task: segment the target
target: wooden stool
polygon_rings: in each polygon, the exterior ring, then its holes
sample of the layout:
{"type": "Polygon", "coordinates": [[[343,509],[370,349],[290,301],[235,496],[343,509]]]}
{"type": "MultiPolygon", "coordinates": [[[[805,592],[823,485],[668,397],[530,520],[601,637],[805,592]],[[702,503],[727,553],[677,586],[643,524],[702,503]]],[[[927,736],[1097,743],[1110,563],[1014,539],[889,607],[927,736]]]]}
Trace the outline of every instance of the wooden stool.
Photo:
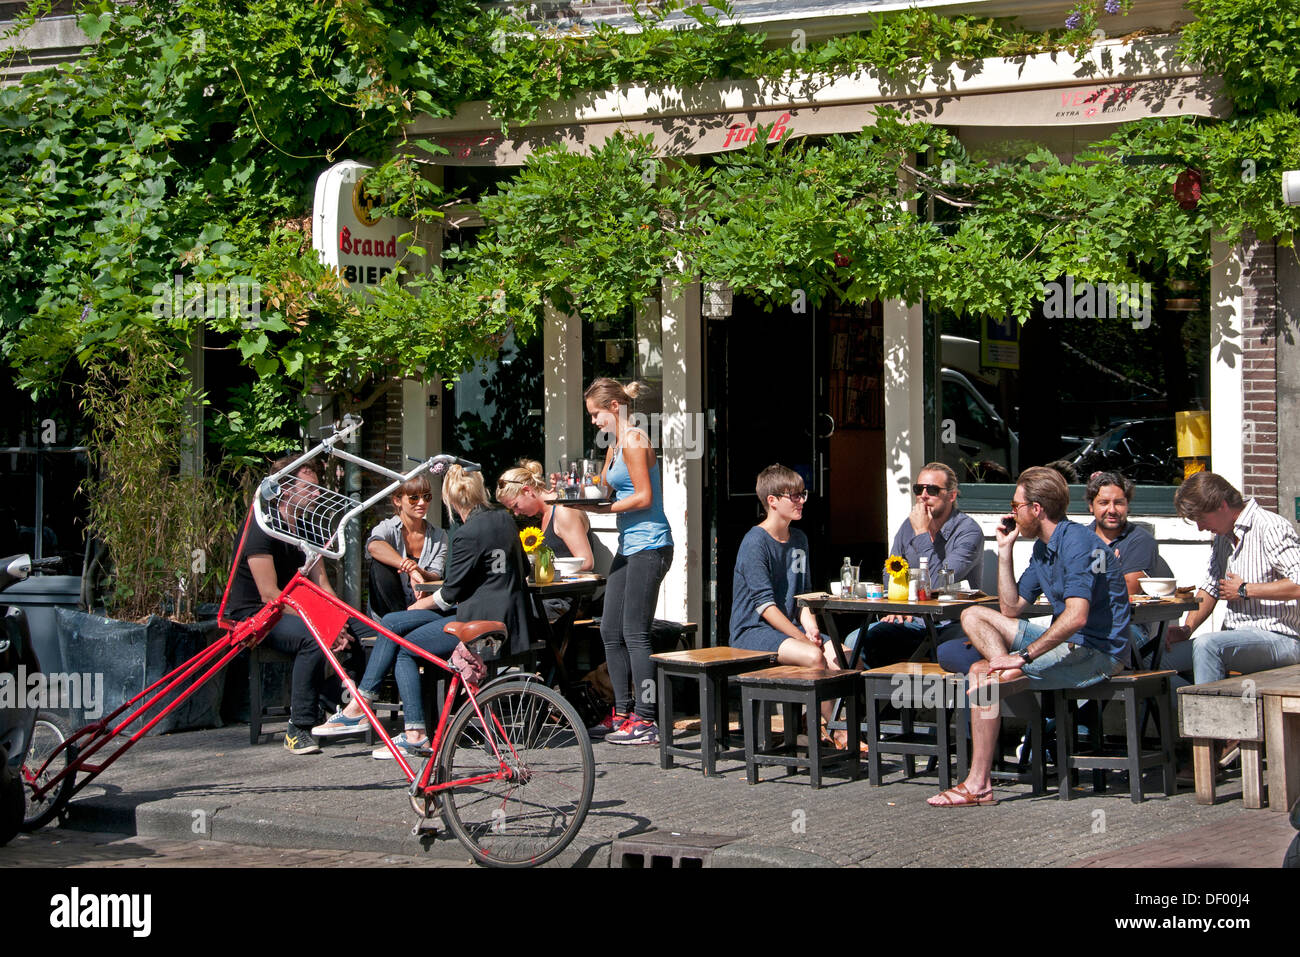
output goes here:
{"type": "MultiPolygon", "coordinates": [[[[990,773],[993,781],[1031,784],[1031,794],[1038,795],[1046,792],[1046,725],[1041,692],[1022,690],[1004,695],[1000,687],[996,689],[999,712],[1002,717],[1012,716],[1026,721],[1030,752],[1027,773],[999,769],[996,763],[990,773]]],[[[968,675],[954,675],[958,694],[965,705],[960,711],[954,707],[954,716],[957,720],[957,756],[959,769],[968,765],[970,723],[971,719],[970,697],[967,692],[968,675]]],[[[999,745],[998,760],[1002,758],[1005,750],[999,745]]],[[[984,692],[977,692],[977,697],[984,692]]]]}
{"type": "MultiPolygon", "coordinates": [[[[859,693],[862,686],[859,671],[832,672],[824,669],[778,666],[740,675],[736,679],[741,687],[747,778],[749,784],[758,784],[758,766],[763,765],[785,766],[789,775],[802,766],[808,768],[812,786],[819,789],[823,770],[847,763],[851,779],[856,780],[859,774],[859,693]],[[844,698],[847,705],[847,749],[824,748],[820,741],[820,704],[844,698]],[[758,746],[759,710],[763,704],[781,705],[784,721],[784,740],[781,747],[769,746],[761,750],[758,746]],[[801,706],[806,710],[805,725],[808,737],[807,756],[799,756],[797,745],[797,709],[801,706]]],[[[771,729],[764,720],[765,731],[771,729]]]]}
{"type": "Polygon", "coordinates": [[[674,756],[693,757],[700,756],[705,776],[716,774],[716,760],[743,758],[744,749],[717,751],[719,742],[728,743],[727,701],[727,679],[736,675],[776,661],[776,654],[723,646],[651,655],[657,667],[659,729],[661,768],[672,768],[674,756]],[[675,744],[673,739],[674,711],[670,678],[676,676],[698,681],[701,725],[699,750],[689,749],[675,744]]]}
{"type": "MultiPolygon", "coordinates": [[[[936,759],[941,790],[948,790],[952,784],[950,758],[952,750],[950,724],[956,716],[958,730],[963,729],[962,714],[967,708],[963,676],[946,672],[938,664],[930,662],[902,662],[862,672],[866,691],[865,705],[868,730],[868,766],[870,783],[875,787],[881,784],[881,754],[904,755],[905,772],[908,779],[916,775],[915,760],[918,755],[936,759]],[[881,724],[879,710],[883,703],[891,704],[902,712],[900,733],[886,733],[881,724]],[[933,729],[926,727],[917,732],[914,711],[921,708],[934,709],[938,715],[933,729]]],[[[965,734],[957,734],[958,780],[964,780],[969,770],[965,734]]]]}
{"type": "MultiPolygon", "coordinates": [[[[293,656],[270,647],[263,642],[256,645],[250,650],[248,667],[249,679],[249,728],[251,745],[259,744],[262,733],[261,726],[264,717],[288,717],[290,710],[286,704],[268,707],[263,704],[263,666],[268,663],[288,663],[292,668],[293,656]]],[[[286,690],[290,685],[286,681],[286,690]]]]}
{"type": "MultiPolygon", "coordinates": [[[[1058,789],[1060,800],[1071,799],[1070,772],[1075,769],[1110,770],[1128,770],[1131,801],[1137,804],[1143,800],[1142,771],[1149,767],[1161,767],[1163,774],[1165,796],[1172,796],[1177,792],[1173,754],[1173,728],[1169,702],[1169,681],[1177,672],[1165,670],[1141,672],[1121,672],[1101,682],[1082,688],[1055,690],[1058,789]],[[1113,701],[1123,701],[1126,732],[1126,748],[1124,754],[1106,753],[1101,725],[1102,715],[1099,707],[1093,738],[1095,751],[1073,753],[1074,723],[1070,705],[1079,700],[1098,701],[1101,705],[1113,701]],[[1139,702],[1156,708],[1159,749],[1144,752],[1140,734],[1139,702]]],[[[1094,793],[1102,790],[1101,774],[1094,774],[1094,793]]]]}

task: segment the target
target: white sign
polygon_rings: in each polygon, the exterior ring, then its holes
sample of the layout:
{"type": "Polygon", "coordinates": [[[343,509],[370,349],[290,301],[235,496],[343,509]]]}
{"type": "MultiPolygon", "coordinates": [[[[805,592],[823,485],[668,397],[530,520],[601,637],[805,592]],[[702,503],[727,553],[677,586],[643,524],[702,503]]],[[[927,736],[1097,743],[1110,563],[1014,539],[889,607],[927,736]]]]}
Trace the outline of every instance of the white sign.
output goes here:
{"type": "Polygon", "coordinates": [[[406,246],[398,237],[413,231],[409,219],[381,218],[374,211],[379,202],[365,190],[364,179],[371,166],[348,160],[339,163],[324,172],[318,179],[315,193],[313,229],[313,245],[325,265],[335,267],[346,282],[358,286],[374,286],[395,269],[399,261],[410,267],[406,246]]]}

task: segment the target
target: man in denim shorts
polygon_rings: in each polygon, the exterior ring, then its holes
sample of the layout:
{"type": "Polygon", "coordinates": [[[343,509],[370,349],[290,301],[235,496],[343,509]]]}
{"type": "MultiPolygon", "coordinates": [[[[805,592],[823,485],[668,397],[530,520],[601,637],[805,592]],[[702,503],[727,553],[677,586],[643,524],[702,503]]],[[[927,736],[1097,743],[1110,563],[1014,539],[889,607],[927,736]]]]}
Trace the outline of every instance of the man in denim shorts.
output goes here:
{"type": "Polygon", "coordinates": [[[996,803],[989,777],[996,750],[1000,723],[997,694],[1085,687],[1103,680],[1121,669],[1130,617],[1126,583],[1117,562],[1090,529],[1065,518],[1070,496],[1065,482],[1055,470],[1036,466],[1022,472],[1013,496],[1011,513],[997,530],[999,609],[972,605],[960,617],[963,631],[983,657],[970,670],[972,755],[968,778],[957,786],[929,799],[931,806],[946,807],[996,803]],[[1012,546],[1020,536],[1036,539],[1030,561],[1018,584],[1013,577],[1012,546]],[[1036,625],[1018,616],[1041,595],[1052,606],[1053,618],[1049,626],[1036,625]],[[993,703],[977,707],[975,701],[993,697],[993,703]]]}

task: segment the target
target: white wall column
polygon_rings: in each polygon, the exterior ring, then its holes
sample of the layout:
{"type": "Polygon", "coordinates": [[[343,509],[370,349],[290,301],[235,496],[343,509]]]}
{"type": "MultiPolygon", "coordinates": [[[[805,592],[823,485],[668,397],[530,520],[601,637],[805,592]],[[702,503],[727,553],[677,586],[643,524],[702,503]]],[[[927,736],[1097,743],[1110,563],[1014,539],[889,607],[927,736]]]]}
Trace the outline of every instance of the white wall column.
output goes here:
{"type": "Polygon", "coordinates": [[[884,395],[886,448],[886,496],[887,532],[891,539],[894,531],[906,518],[912,506],[910,486],[920,467],[925,464],[924,433],[924,389],[923,360],[924,352],[922,307],[891,299],[883,302],[884,395]]]}
{"type": "Polygon", "coordinates": [[[582,323],[579,317],[560,312],[548,302],[545,308],[544,341],[544,416],[545,458],[542,469],[548,474],[556,468],[561,457],[578,458],[583,457],[582,441],[584,414],[582,370],[582,323]]]}
{"type": "Polygon", "coordinates": [[[703,543],[703,475],[704,461],[703,354],[699,283],[664,279],[662,295],[663,407],[659,448],[661,462],[664,508],[674,539],[674,560],[661,589],[657,616],[668,620],[700,622],[703,612],[703,543]]]}
{"type": "Polygon", "coordinates": [[[1242,358],[1244,301],[1242,249],[1215,243],[1212,248],[1211,291],[1210,365],[1211,468],[1238,489],[1243,487],[1244,473],[1243,460],[1244,387],[1242,358]]]}

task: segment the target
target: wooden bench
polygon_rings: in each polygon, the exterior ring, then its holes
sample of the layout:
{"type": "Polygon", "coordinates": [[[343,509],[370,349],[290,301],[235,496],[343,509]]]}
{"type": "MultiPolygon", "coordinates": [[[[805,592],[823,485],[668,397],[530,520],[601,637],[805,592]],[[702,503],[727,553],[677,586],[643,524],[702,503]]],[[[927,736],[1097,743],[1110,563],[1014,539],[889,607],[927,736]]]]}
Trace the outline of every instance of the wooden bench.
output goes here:
{"type": "MultiPolygon", "coordinates": [[[[790,775],[800,768],[808,768],[811,786],[819,789],[823,771],[845,763],[853,780],[859,776],[859,700],[862,683],[859,671],[832,672],[826,669],[779,666],[739,675],[736,679],[741,688],[747,777],[749,785],[758,783],[758,766],[763,765],[784,766],[790,775]],[[847,747],[845,751],[822,745],[820,738],[820,704],[842,698],[847,704],[847,747]],[[781,746],[769,743],[760,748],[760,709],[766,705],[781,705],[784,723],[781,746]],[[798,710],[805,708],[805,725],[808,744],[805,756],[797,752],[798,710]]],[[[763,738],[770,737],[770,727],[764,727],[763,738]]]]}
{"type": "Polygon", "coordinates": [[[1103,681],[1087,687],[1053,691],[1055,702],[1059,796],[1063,801],[1071,799],[1070,771],[1089,769],[1094,770],[1094,793],[1104,789],[1103,773],[1108,770],[1124,770],[1128,772],[1130,796],[1134,804],[1143,801],[1142,774],[1147,767],[1161,767],[1165,796],[1173,796],[1177,790],[1173,751],[1173,726],[1170,708],[1169,681],[1177,673],[1170,670],[1118,673],[1103,681]],[[1127,743],[1123,754],[1106,752],[1102,726],[1102,707],[1098,712],[1092,732],[1093,751],[1075,753],[1073,738],[1074,717],[1070,708],[1079,700],[1097,701],[1102,705],[1114,701],[1123,702],[1127,743]],[[1157,713],[1158,750],[1143,751],[1139,704],[1153,706],[1157,713]]]}
{"type": "Polygon", "coordinates": [[[1262,777],[1262,759],[1265,728],[1262,702],[1255,690],[1264,672],[1249,676],[1236,676],[1209,683],[1179,688],[1179,732],[1182,737],[1193,739],[1194,780],[1197,804],[1213,804],[1215,800],[1215,780],[1216,760],[1213,747],[1213,741],[1233,739],[1240,741],[1244,807],[1259,808],[1263,806],[1262,777]]]}
{"type": "Polygon", "coordinates": [[[716,774],[716,761],[744,757],[744,749],[718,750],[719,743],[726,745],[728,737],[727,680],[732,677],[776,661],[776,654],[722,646],[656,654],[651,656],[657,670],[659,728],[661,768],[672,768],[674,756],[700,757],[705,776],[716,774]],[[671,680],[675,676],[694,680],[698,682],[701,725],[699,750],[687,749],[674,743],[674,713],[671,680]]]}

